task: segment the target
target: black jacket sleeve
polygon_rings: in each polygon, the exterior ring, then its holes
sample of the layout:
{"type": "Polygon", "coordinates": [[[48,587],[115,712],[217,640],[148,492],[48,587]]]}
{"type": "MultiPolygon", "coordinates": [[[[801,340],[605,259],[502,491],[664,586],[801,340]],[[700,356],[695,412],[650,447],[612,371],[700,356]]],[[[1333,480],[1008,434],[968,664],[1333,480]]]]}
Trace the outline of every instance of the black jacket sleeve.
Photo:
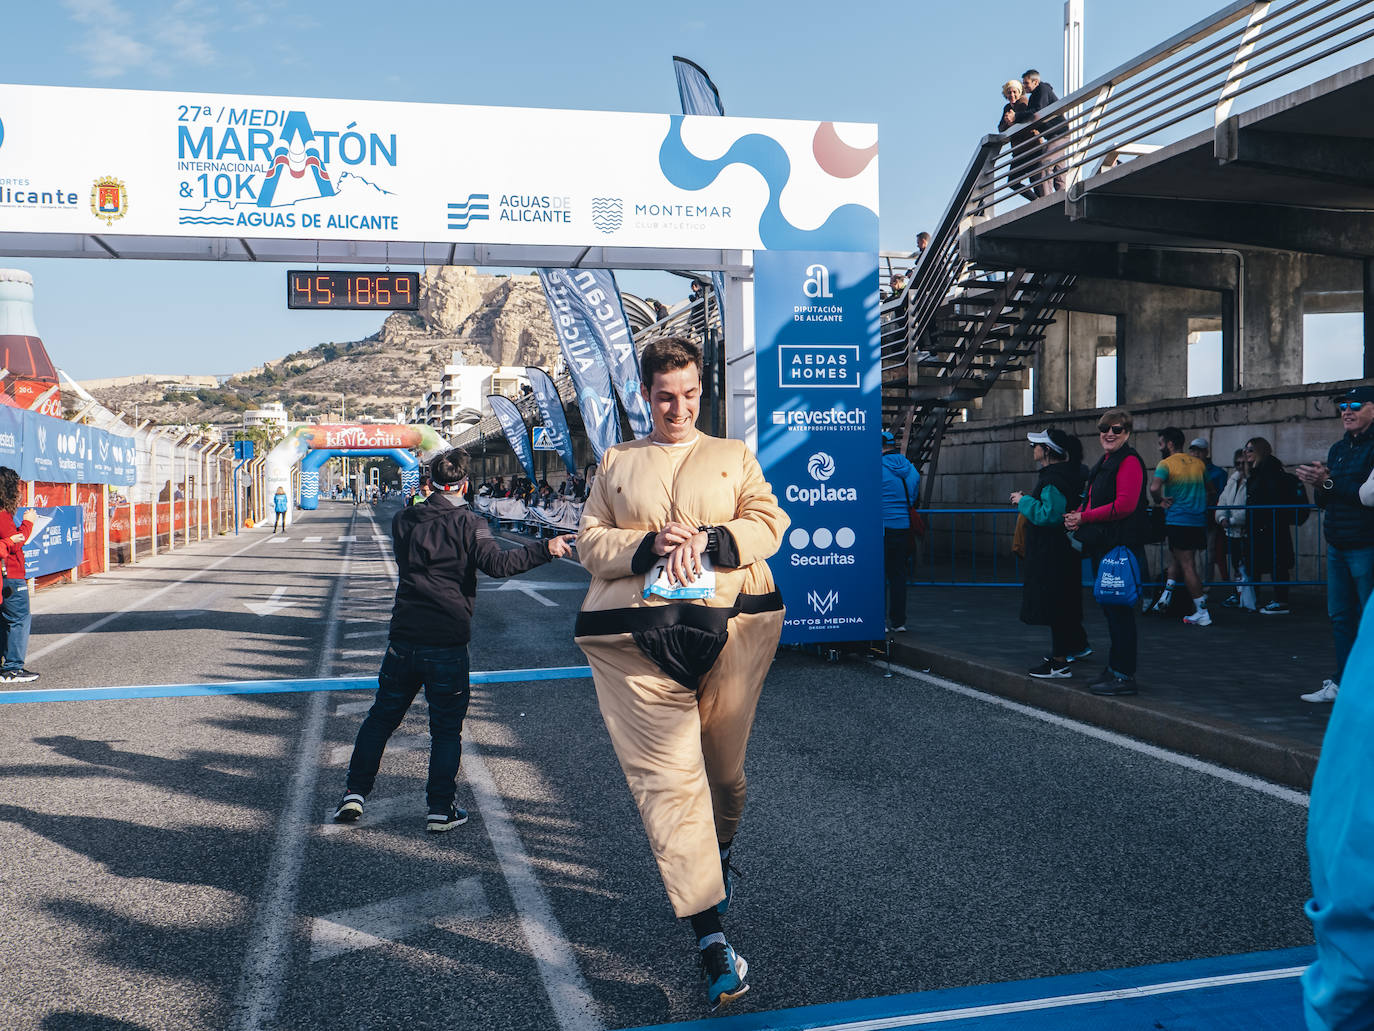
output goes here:
{"type": "Polygon", "coordinates": [[[486,522],[478,516],[469,521],[472,532],[471,553],[478,568],[489,577],[500,578],[512,576],[549,562],[551,558],[547,542],[543,540],[532,542],[523,548],[503,549],[492,535],[486,522]]]}

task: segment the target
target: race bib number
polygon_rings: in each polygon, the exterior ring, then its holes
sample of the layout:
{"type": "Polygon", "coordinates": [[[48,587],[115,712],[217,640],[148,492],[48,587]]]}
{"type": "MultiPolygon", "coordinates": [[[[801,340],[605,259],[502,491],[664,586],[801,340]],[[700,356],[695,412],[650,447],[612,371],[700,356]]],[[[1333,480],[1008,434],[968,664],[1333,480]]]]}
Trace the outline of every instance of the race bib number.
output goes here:
{"type": "Polygon", "coordinates": [[[715,597],[715,572],[709,556],[703,553],[700,557],[702,571],[690,584],[670,583],[667,572],[667,557],[657,559],[654,566],[646,573],[643,596],[646,600],[652,594],[670,600],[711,599],[715,597]]]}

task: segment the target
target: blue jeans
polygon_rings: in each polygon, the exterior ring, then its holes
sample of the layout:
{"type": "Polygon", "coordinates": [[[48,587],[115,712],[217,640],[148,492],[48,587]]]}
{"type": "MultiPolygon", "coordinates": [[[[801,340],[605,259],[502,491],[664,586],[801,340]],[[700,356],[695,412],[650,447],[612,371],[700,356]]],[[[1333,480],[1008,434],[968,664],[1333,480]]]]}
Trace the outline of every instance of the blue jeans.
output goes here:
{"type": "Polygon", "coordinates": [[[4,632],[4,647],[3,660],[0,664],[0,670],[18,670],[24,668],[31,625],[30,600],[27,581],[23,579],[4,578],[3,587],[6,595],[0,605],[0,619],[4,632]]]}
{"type": "Polygon", "coordinates": [[[468,648],[424,646],[390,640],[378,676],[379,685],[376,698],[357,735],[347,777],[347,791],[365,796],[371,791],[387,741],[399,725],[422,685],[428,702],[431,739],[429,770],[426,790],[429,813],[444,813],[456,798],[456,778],[461,756],[461,730],[470,699],[468,648]]]}
{"type": "Polygon", "coordinates": [[[1331,620],[1336,656],[1335,681],[1340,684],[1349,654],[1353,646],[1365,606],[1374,590],[1374,547],[1343,549],[1328,545],[1327,561],[1328,613],[1331,620]]]}

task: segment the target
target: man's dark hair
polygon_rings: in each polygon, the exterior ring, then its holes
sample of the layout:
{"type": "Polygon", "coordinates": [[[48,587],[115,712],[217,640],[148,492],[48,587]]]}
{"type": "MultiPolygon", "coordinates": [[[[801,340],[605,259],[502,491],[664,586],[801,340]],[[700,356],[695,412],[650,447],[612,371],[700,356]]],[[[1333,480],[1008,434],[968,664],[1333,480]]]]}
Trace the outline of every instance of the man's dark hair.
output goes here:
{"type": "Polygon", "coordinates": [[[1182,452],[1184,443],[1184,434],[1178,427],[1167,427],[1159,432],[1158,436],[1172,446],[1176,452],[1182,452]]]}
{"type": "Polygon", "coordinates": [[[645,385],[652,390],[654,377],[658,374],[694,366],[700,378],[702,374],[703,363],[701,348],[689,338],[670,336],[651,340],[640,354],[641,377],[645,385]]]}
{"type": "Polygon", "coordinates": [[[1041,78],[1041,76],[1037,69],[1027,69],[1022,76],[1023,80],[1030,77],[1041,78]]]}
{"type": "Polygon", "coordinates": [[[448,486],[459,483],[468,477],[469,457],[464,449],[454,448],[440,455],[430,463],[430,476],[433,483],[439,486],[448,486]]]}

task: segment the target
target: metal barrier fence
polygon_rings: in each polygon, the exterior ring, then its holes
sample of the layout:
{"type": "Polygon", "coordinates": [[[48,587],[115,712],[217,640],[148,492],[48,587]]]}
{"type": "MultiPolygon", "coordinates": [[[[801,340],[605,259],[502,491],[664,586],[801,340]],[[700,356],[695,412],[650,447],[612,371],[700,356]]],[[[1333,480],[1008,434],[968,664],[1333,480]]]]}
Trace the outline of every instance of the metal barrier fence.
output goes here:
{"type": "MultiPolygon", "coordinates": [[[[1246,513],[1247,535],[1235,549],[1215,520],[1216,506],[1207,509],[1207,550],[1198,553],[1204,587],[1273,586],[1324,586],[1326,573],[1322,510],[1313,506],[1220,506],[1221,510],[1246,513]],[[1214,547],[1226,549],[1227,571],[1235,570],[1234,558],[1240,558],[1249,575],[1239,580],[1232,571],[1226,579],[1209,575],[1218,571],[1214,547]],[[1285,532],[1292,544],[1291,561],[1280,540],[1285,532]],[[1261,581],[1253,571],[1264,570],[1258,575],[1275,577],[1261,581]],[[1258,540],[1267,536],[1267,546],[1258,540]]],[[[997,587],[1022,585],[1022,561],[1011,551],[1018,511],[1010,506],[998,508],[929,509],[922,512],[928,530],[912,556],[907,582],[912,586],[997,587]]],[[[1171,559],[1166,541],[1145,545],[1148,570],[1141,570],[1148,582],[1159,579],[1171,559]]],[[[1085,587],[1093,583],[1090,563],[1085,556],[1083,580],[1085,587]]]]}

